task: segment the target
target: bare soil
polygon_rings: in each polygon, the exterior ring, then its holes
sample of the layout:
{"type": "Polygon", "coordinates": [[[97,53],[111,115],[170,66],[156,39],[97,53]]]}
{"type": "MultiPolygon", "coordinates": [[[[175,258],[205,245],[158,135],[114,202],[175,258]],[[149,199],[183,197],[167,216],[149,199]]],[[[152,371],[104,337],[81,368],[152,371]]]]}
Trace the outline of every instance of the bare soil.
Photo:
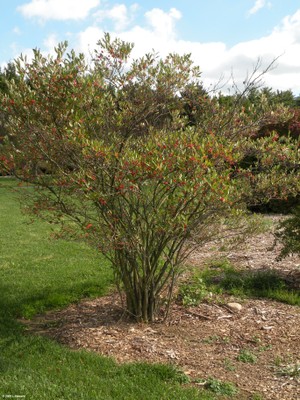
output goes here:
{"type": "MultiPolygon", "coordinates": [[[[230,296],[214,297],[196,307],[186,308],[175,302],[166,323],[157,322],[149,325],[132,323],[125,316],[117,294],[113,293],[108,296],[71,305],[67,309],[38,316],[30,321],[22,321],[28,326],[28,330],[54,339],[74,349],[85,349],[112,357],[119,363],[140,361],[152,363],[171,363],[178,366],[196,382],[198,378],[205,379],[209,377],[234,383],[239,389],[238,399],[252,399],[254,394],[260,394],[263,399],[276,400],[300,400],[300,311],[298,307],[264,299],[252,299],[242,300],[230,296]],[[244,362],[238,357],[245,349],[257,358],[254,362],[244,362]],[[237,302],[242,305],[241,311],[235,311],[228,307],[229,302],[237,302]]],[[[273,237],[271,233],[265,233],[249,239],[245,245],[227,255],[219,251],[213,243],[190,256],[189,264],[200,268],[209,260],[227,256],[233,265],[251,269],[278,269],[297,290],[300,283],[300,257],[295,256],[279,261],[275,260],[280,250],[279,245],[272,249],[273,237]]],[[[193,383],[201,386],[203,383],[193,383]]]]}

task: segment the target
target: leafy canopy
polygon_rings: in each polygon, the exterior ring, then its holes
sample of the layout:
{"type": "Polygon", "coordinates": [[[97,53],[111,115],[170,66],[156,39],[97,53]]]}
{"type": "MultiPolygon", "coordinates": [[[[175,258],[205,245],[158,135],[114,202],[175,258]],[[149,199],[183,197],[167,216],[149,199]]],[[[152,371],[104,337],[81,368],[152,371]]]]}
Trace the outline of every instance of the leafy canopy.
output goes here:
{"type": "Polygon", "coordinates": [[[247,109],[237,102],[232,106],[222,105],[216,97],[209,96],[201,85],[199,68],[194,66],[189,55],[170,54],[163,60],[153,53],[129,62],[132,45],[117,39],[113,41],[107,33],[95,51],[92,65],[88,64],[84,56],[73,51],[66,53],[67,43],[57,46],[55,57],[45,57],[36,49],[34,59],[29,64],[22,55],[16,62],[17,79],[8,83],[8,93],[1,96],[1,104],[8,116],[8,141],[1,155],[2,169],[35,186],[35,190],[26,203],[30,211],[54,222],[61,222],[64,233],[86,240],[110,259],[120,291],[125,293],[126,309],[137,321],[152,321],[160,311],[163,304],[168,308],[176,278],[183,262],[193,248],[218,235],[226,222],[227,236],[234,230],[245,231],[244,209],[247,202],[267,200],[273,196],[285,196],[290,190],[299,191],[293,170],[297,151],[295,143],[289,137],[279,142],[275,133],[258,140],[253,139],[262,122],[288,118],[288,111],[282,106],[272,107],[265,103],[260,107],[247,109]],[[254,155],[252,164],[248,166],[242,163],[249,154],[254,155]]]}

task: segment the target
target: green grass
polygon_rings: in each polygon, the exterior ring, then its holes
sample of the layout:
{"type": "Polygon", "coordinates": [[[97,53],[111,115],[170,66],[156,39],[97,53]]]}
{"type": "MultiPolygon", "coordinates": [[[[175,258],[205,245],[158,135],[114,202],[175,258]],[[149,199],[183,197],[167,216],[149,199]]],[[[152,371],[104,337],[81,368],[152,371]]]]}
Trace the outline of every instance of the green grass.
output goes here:
{"type": "Polygon", "coordinates": [[[252,364],[256,363],[258,357],[249,350],[245,349],[241,349],[237,357],[237,360],[246,363],[252,363],[252,364]]]}
{"type": "Polygon", "coordinates": [[[1,250],[0,257],[0,310],[5,310],[11,316],[18,317],[23,316],[28,317],[48,309],[59,308],[84,297],[103,295],[107,290],[112,281],[112,275],[107,261],[82,243],[73,243],[62,240],[53,240],[49,239],[50,231],[49,225],[41,221],[31,223],[28,217],[21,214],[19,204],[16,200],[16,194],[7,189],[13,184],[10,180],[2,179],[0,189],[0,246],[1,250]]]}
{"type": "Polygon", "coordinates": [[[241,297],[267,298],[278,301],[288,303],[288,304],[300,306],[300,292],[290,288],[281,276],[274,270],[263,270],[258,271],[238,270],[236,269],[225,260],[219,260],[221,261],[212,262],[200,275],[208,290],[217,293],[226,293],[241,297]]]}
{"type": "Polygon", "coordinates": [[[292,364],[286,365],[277,370],[277,374],[279,375],[288,377],[293,378],[299,378],[300,376],[300,363],[296,363],[292,364]]]}
{"type": "Polygon", "coordinates": [[[59,399],[63,400],[74,399],[134,399],[139,400],[143,398],[148,399],[213,399],[207,395],[202,393],[193,388],[185,388],[181,387],[182,379],[174,367],[162,365],[128,364],[119,367],[113,360],[83,351],[71,351],[43,338],[20,336],[15,340],[11,340],[1,353],[0,376],[0,395],[24,395],[30,399],[59,399]]]}
{"type": "Polygon", "coordinates": [[[238,390],[234,384],[230,382],[227,382],[221,381],[212,377],[210,377],[206,380],[200,380],[200,382],[203,382],[205,387],[210,391],[220,396],[226,396],[226,398],[231,398],[235,396],[238,392],[238,390]]]}
{"type": "Polygon", "coordinates": [[[274,369],[276,374],[280,376],[283,376],[288,377],[292,379],[295,378],[299,380],[300,376],[300,362],[294,360],[293,356],[289,354],[286,354],[282,357],[277,355],[274,361],[274,369]]]}
{"type": "Polygon", "coordinates": [[[26,396],[25,399],[69,400],[110,400],[171,399],[193,400],[197,399],[208,400],[217,398],[214,394],[188,386],[186,377],[171,365],[127,364],[120,366],[110,359],[85,351],[73,351],[53,341],[27,333],[16,319],[20,317],[29,317],[49,309],[59,308],[85,297],[99,296],[107,293],[112,283],[112,276],[108,263],[100,256],[83,244],[49,240],[49,226],[40,221],[28,225],[27,218],[20,213],[19,205],[10,189],[17,184],[12,180],[0,178],[0,363],[0,396],[26,396]]]}
{"type": "Polygon", "coordinates": [[[199,304],[207,295],[208,293],[207,288],[203,279],[196,275],[198,274],[196,272],[187,283],[181,285],[179,291],[179,298],[180,298],[183,305],[188,307],[191,306],[195,306],[199,304]]]}

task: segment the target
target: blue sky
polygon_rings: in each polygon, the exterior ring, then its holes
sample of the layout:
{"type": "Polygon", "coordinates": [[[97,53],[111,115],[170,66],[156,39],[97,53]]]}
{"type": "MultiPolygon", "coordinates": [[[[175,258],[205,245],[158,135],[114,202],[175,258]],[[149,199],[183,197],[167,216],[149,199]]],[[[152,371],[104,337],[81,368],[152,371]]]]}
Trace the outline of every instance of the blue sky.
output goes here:
{"type": "Polygon", "coordinates": [[[300,0],[163,0],[159,1],[133,0],[5,0],[1,8],[0,23],[1,36],[0,53],[0,67],[23,52],[30,57],[32,48],[39,48],[46,53],[51,53],[54,47],[59,41],[68,40],[71,47],[87,53],[94,48],[97,41],[106,31],[135,43],[134,56],[138,57],[153,48],[163,56],[169,52],[191,53],[194,60],[201,68],[203,82],[207,86],[218,81],[221,75],[225,81],[233,74],[236,83],[242,82],[247,74],[251,72],[259,57],[263,68],[278,55],[277,67],[265,76],[265,84],[275,89],[284,90],[292,89],[295,95],[300,95],[300,0]]]}

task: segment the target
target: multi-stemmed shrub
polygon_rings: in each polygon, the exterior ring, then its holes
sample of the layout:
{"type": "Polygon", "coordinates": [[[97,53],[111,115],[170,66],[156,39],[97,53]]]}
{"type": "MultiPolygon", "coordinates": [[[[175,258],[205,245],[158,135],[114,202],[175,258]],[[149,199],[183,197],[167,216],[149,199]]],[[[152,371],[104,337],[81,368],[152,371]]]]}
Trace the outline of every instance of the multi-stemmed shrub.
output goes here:
{"type": "Polygon", "coordinates": [[[241,233],[247,228],[243,218],[246,202],[258,202],[299,190],[299,184],[292,170],[287,176],[286,169],[296,161],[294,142],[289,138],[279,141],[276,134],[257,140],[252,139],[263,121],[285,118],[288,113],[282,106],[275,110],[269,107],[247,110],[237,104],[232,108],[223,106],[201,89],[199,69],[193,65],[190,57],[171,54],[163,60],[153,53],[136,60],[130,60],[131,45],[104,35],[90,65],[82,54],[66,53],[66,44],[58,45],[55,57],[45,57],[36,49],[31,63],[21,56],[15,63],[18,80],[9,82],[8,93],[1,95],[1,105],[7,116],[8,140],[1,153],[1,168],[21,180],[34,185],[35,189],[27,192],[28,198],[23,200],[29,211],[53,222],[61,222],[63,233],[89,242],[110,260],[120,292],[125,294],[127,312],[139,321],[152,321],[162,309],[167,310],[175,282],[183,262],[191,250],[220,233],[229,236],[235,231],[241,233]],[[240,166],[248,152],[256,156],[255,170],[240,166]]]}

